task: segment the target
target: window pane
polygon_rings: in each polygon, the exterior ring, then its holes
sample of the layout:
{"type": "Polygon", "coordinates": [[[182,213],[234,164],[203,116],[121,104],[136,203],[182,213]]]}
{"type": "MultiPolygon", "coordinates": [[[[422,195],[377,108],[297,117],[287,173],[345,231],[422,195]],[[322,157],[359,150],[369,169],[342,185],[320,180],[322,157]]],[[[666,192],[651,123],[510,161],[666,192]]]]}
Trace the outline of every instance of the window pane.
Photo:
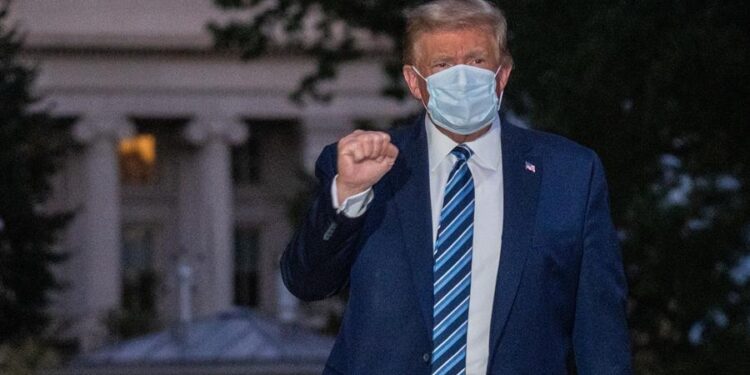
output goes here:
{"type": "Polygon", "coordinates": [[[253,229],[238,228],[235,231],[235,270],[234,280],[235,286],[234,301],[235,305],[254,306],[258,305],[259,293],[258,289],[259,283],[258,267],[259,241],[259,237],[257,229],[253,229]]]}
{"type": "Polygon", "coordinates": [[[284,172],[278,170],[279,164],[290,158],[290,155],[294,155],[299,151],[298,123],[297,119],[250,119],[246,121],[249,131],[249,136],[246,142],[233,148],[232,153],[232,170],[234,182],[239,185],[267,183],[273,178],[269,176],[284,172]]]}
{"type": "Polygon", "coordinates": [[[153,311],[155,307],[156,280],[152,262],[155,244],[156,231],[154,227],[146,225],[131,225],[123,227],[122,238],[122,269],[123,291],[123,308],[130,310],[147,311],[153,311]]]}
{"type": "Polygon", "coordinates": [[[258,137],[251,135],[246,142],[232,149],[232,173],[234,182],[240,184],[252,184],[260,182],[261,157],[260,148],[258,137]]]}
{"type": "Polygon", "coordinates": [[[118,147],[120,167],[120,177],[123,184],[134,185],[143,185],[155,183],[156,178],[156,161],[157,157],[156,146],[156,138],[153,134],[147,133],[142,133],[135,136],[121,140],[118,147]]]}

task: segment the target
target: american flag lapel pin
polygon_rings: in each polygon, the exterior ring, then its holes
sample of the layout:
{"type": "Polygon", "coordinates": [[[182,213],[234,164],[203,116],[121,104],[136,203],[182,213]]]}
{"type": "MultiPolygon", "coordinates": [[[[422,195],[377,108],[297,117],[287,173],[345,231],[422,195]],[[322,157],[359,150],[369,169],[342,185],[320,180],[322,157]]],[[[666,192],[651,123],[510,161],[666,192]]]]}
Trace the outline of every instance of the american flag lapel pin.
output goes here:
{"type": "Polygon", "coordinates": [[[530,172],[535,173],[536,173],[536,169],[535,165],[527,161],[525,163],[525,169],[530,172]]]}

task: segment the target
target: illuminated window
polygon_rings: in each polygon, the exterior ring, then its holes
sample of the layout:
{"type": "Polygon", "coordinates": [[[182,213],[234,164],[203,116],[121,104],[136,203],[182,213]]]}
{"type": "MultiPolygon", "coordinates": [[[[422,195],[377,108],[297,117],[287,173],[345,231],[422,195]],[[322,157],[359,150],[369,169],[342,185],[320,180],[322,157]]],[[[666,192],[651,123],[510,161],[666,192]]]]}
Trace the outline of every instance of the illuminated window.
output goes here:
{"type": "Polygon", "coordinates": [[[156,162],[157,158],[156,145],[156,138],[153,134],[143,133],[120,141],[118,149],[120,168],[120,176],[122,184],[135,185],[143,185],[155,183],[156,178],[156,162]]]}

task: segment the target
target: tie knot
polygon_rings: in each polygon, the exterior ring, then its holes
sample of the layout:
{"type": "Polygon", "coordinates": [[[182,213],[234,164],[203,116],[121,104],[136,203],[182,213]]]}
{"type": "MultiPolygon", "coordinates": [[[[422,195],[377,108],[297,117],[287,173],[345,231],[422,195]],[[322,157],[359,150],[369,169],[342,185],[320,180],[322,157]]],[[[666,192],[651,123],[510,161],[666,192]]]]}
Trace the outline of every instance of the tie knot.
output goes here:
{"type": "Polygon", "coordinates": [[[458,158],[458,160],[465,161],[469,159],[473,153],[473,152],[468,146],[464,144],[461,144],[457,146],[451,151],[451,155],[452,154],[458,158]]]}

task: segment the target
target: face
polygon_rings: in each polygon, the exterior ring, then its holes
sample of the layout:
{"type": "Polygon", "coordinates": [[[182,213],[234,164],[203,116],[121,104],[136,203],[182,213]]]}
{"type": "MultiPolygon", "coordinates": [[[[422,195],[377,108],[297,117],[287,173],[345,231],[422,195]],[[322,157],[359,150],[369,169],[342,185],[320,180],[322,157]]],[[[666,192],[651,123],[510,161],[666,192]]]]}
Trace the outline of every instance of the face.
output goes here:
{"type": "MultiPolygon", "coordinates": [[[[500,66],[500,56],[494,35],[483,28],[471,28],[467,29],[448,30],[424,33],[416,39],[415,61],[414,66],[425,78],[440,71],[459,64],[471,65],[489,70],[494,73],[500,66]]],[[[426,82],[413,71],[411,65],[404,65],[403,74],[412,95],[417,99],[426,104],[429,100],[429,95],[426,86],[426,82]]],[[[510,67],[502,67],[496,77],[498,94],[505,88],[511,69],[510,67]]]]}

